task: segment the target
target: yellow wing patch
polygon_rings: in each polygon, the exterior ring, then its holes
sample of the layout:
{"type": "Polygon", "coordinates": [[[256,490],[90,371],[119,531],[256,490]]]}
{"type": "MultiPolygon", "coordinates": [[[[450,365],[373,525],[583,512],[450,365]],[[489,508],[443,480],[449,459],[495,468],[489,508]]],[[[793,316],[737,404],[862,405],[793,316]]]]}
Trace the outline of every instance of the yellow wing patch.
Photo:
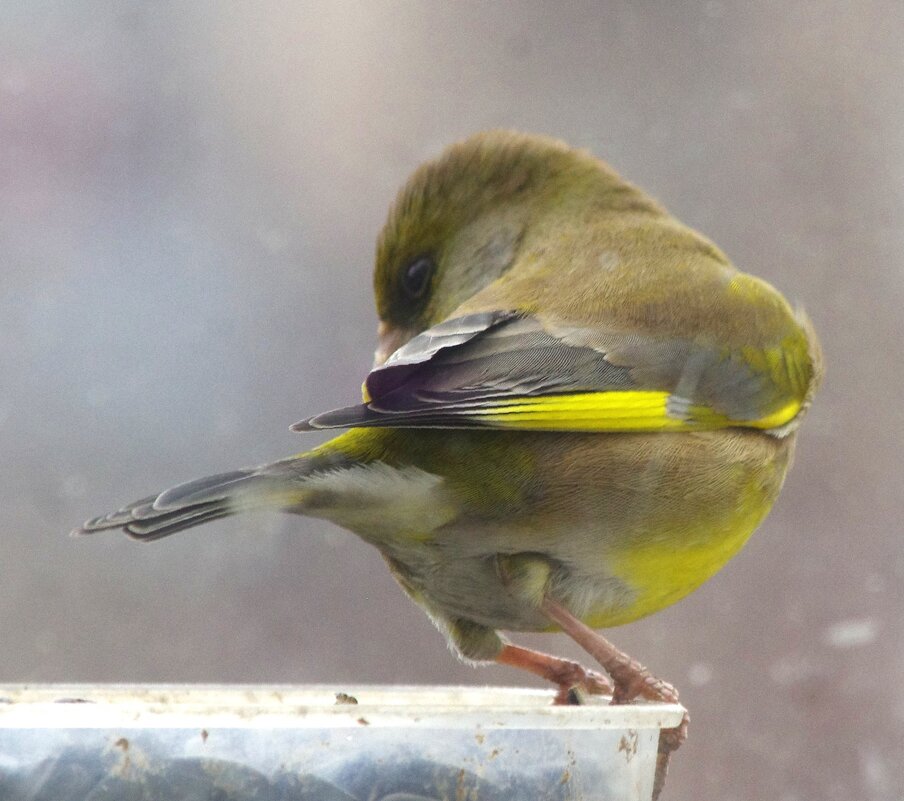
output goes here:
{"type": "Polygon", "coordinates": [[[510,400],[491,402],[484,408],[467,411],[467,415],[495,427],[543,430],[601,432],[682,431],[738,426],[765,429],[776,428],[787,423],[799,412],[801,404],[794,400],[758,420],[746,421],[733,420],[706,407],[690,406],[679,414],[669,408],[670,393],[663,391],[607,391],[518,398],[510,400]]]}

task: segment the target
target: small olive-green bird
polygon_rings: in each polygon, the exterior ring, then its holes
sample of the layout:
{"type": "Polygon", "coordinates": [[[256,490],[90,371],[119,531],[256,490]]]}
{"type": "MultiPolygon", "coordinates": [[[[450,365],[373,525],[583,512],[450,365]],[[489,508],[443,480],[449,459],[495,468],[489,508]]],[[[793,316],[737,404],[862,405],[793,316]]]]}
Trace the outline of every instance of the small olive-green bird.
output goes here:
{"type": "Polygon", "coordinates": [[[262,507],[322,518],[347,528],[379,549],[402,588],[422,607],[465,661],[505,663],[554,681],[564,699],[576,687],[595,693],[612,689],[618,702],[641,697],[675,701],[675,692],[592,630],[640,619],[681,599],[709,578],[740,550],[775,502],[792,459],[796,434],[821,377],[820,347],[807,319],[766,282],[737,270],[712,242],[671,217],[660,205],[595,157],[549,138],[495,131],[472,136],[418,169],[399,193],[377,242],[374,284],[379,324],[375,366],[364,381],[362,403],[315,416],[294,425],[294,430],[349,429],[321,447],[280,461],[191,481],[86,522],[75,534],[120,528],[138,540],[151,541],[215,519],[262,507]],[[516,646],[499,632],[565,630],[598,659],[615,683],[570,661],[516,646]]]}

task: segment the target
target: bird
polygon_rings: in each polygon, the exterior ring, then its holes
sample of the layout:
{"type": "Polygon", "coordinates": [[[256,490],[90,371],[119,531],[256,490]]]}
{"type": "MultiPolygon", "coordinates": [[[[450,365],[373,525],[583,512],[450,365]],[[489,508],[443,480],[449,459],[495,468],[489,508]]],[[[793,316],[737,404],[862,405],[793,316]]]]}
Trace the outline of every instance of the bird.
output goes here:
{"type": "Polygon", "coordinates": [[[365,377],[360,402],[306,418],[291,427],[297,431],[344,429],[333,440],[289,458],[190,481],[87,521],[72,533],[78,536],[117,528],[145,543],[248,510],[270,509],[319,518],[346,528],[378,549],[404,592],[427,613],[463,661],[501,664],[525,670],[552,682],[562,703],[580,693],[611,693],[615,704],[642,698],[677,703],[677,691],[596,631],[635,621],[671,605],[695,590],[737,554],[774,504],[791,463],[797,434],[823,376],[823,358],[813,324],[770,284],[736,268],[716,245],[672,216],[662,205],[595,155],[546,136],[494,129],[469,136],[417,168],[396,197],[377,241],[373,282],[379,323],[373,369],[365,377]],[[511,633],[563,630],[597,660],[605,672],[513,643],[511,633]]]}

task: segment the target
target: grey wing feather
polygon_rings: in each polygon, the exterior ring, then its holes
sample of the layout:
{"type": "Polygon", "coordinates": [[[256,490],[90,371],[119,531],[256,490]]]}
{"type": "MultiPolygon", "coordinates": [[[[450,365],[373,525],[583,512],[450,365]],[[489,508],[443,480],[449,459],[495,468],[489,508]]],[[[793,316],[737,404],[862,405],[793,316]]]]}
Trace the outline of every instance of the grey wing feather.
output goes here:
{"type": "Polygon", "coordinates": [[[475,427],[479,424],[464,414],[495,399],[580,391],[628,389],[635,385],[628,367],[613,364],[592,348],[566,345],[545,330],[538,319],[509,312],[497,312],[472,315],[447,322],[414,338],[368,376],[365,386],[371,399],[367,404],[331,411],[297,423],[292,428],[297,431],[326,428],[402,424],[420,427],[475,427]]]}
{"type": "Polygon", "coordinates": [[[700,341],[675,338],[656,339],[643,334],[568,326],[534,316],[498,312],[471,315],[448,321],[415,337],[369,375],[365,384],[369,399],[365,404],[336,410],[301,421],[292,427],[296,431],[355,426],[478,427],[494,424],[472,413],[511,400],[555,394],[641,390],[669,392],[668,413],[678,419],[686,419],[693,406],[705,406],[734,421],[755,420],[781,399],[781,390],[737,356],[700,341]]]}
{"type": "Polygon", "coordinates": [[[736,355],[727,354],[715,345],[708,345],[692,339],[672,338],[656,339],[647,335],[615,332],[604,328],[592,329],[564,325],[552,320],[544,320],[545,328],[564,343],[580,347],[587,347],[604,354],[608,362],[629,367],[635,386],[669,390],[673,396],[669,403],[690,406],[693,402],[708,406],[734,420],[756,420],[771,405],[777,401],[780,390],[736,355]]]}
{"type": "Polygon", "coordinates": [[[441,354],[460,347],[483,335],[500,325],[515,318],[517,313],[507,311],[500,311],[468,315],[446,321],[417,335],[391,355],[384,364],[372,371],[367,378],[367,389],[373,397],[384,396],[400,386],[405,380],[422,366],[441,354]]]}

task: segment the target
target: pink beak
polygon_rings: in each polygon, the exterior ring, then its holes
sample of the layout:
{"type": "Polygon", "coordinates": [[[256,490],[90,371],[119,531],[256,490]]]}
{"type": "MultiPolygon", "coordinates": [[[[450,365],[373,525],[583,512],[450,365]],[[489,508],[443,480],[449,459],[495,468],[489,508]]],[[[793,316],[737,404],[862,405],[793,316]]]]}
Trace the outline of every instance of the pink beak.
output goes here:
{"type": "Polygon", "coordinates": [[[415,333],[407,329],[392,326],[385,321],[381,321],[378,326],[377,333],[378,344],[374,356],[373,368],[379,367],[397,350],[410,340],[415,333]]]}

